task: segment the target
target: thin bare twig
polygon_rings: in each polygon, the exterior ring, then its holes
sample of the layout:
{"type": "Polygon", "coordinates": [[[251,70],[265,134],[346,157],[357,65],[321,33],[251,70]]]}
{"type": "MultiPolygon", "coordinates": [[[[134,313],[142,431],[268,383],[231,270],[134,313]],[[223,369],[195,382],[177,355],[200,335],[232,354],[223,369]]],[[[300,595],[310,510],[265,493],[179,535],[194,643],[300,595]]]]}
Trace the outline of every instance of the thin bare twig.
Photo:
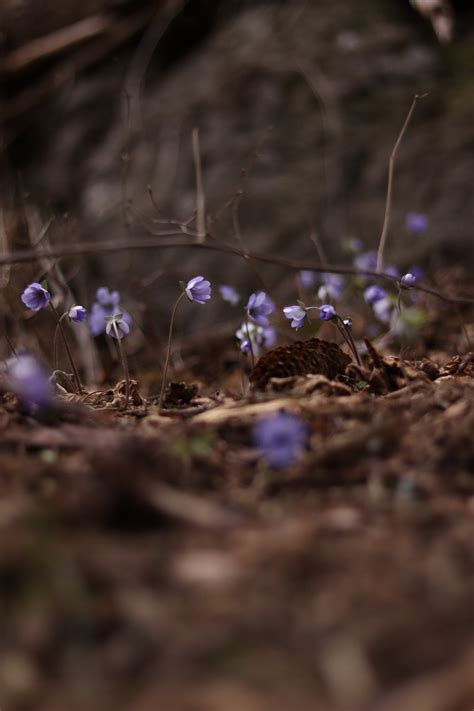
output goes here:
{"type": "Polygon", "coordinates": [[[193,157],[195,169],[196,191],[196,211],[197,233],[198,240],[200,243],[204,242],[206,235],[205,197],[203,182],[199,133],[199,129],[195,127],[192,132],[192,143],[193,157]]]}
{"type": "MultiPolygon", "coordinates": [[[[63,245],[59,247],[50,246],[47,251],[31,250],[22,250],[0,255],[0,265],[10,264],[31,263],[43,258],[61,258],[100,254],[107,254],[138,250],[173,249],[188,248],[215,251],[236,256],[245,259],[249,257],[254,260],[298,271],[303,270],[341,274],[367,276],[387,281],[396,284],[399,279],[391,274],[369,270],[362,270],[344,265],[323,264],[309,260],[292,259],[253,252],[244,252],[236,246],[225,242],[207,241],[203,243],[197,243],[196,234],[184,238],[181,230],[165,230],[153,235],[156,239],[148,238],[123,241],[107,240],[99,243],[86,241],[76,244],[63,245]],[[173,238],[165,241],[166,237],[173,238]]],[[[468,296],[448,295],[429,287],[421,285],[413,285],[413,289],[432,295],[448,303],[474,303],[474,296],[468,296]]]]}
{"type": "Polygon", "coordinates": [[[377,272],[381,272],[383,268],[384,253],[388,232],[391,213],[392,196],[393,188],[393,178],[396,154],[406,131],[418,101],[426,97],[427,93],[415,95],[399,135],[390,156],[389,163],[388,178],[385,209],[384,220],[377,253],[377,272]]]}

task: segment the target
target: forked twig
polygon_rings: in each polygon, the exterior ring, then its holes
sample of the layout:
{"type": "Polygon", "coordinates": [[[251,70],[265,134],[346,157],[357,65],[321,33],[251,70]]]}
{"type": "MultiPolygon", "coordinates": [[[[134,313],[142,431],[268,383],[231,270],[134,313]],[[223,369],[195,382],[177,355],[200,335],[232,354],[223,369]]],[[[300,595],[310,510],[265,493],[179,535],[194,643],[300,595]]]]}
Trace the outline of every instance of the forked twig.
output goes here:
{"type": "Polygon", "coordinates": [[[390,156],[389,164],[387,190],[385,207],[384,220],[377,253],[377,264],[376,268],[377,272],[383,271],[383,264],[384,252],[388,233],[391,211],[393,184],[393,178],[396,154],[406,131],[418,101],[426,97],[427,93],[423,94],[415,94],[412,103],[394,147],[390,156]]]}

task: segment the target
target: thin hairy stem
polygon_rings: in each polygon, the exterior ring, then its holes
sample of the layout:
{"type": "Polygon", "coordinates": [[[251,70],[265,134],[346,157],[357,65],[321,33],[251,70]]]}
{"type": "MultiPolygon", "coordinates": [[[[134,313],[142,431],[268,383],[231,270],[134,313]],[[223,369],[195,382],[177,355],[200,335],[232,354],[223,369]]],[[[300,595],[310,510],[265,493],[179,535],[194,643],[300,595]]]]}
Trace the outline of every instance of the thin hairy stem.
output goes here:
{"type": "Polygon", "coordinates": [[[251,340],[249,323],[248,312],[246,312],[246,320],[245,320],[247,336],[249,345],[249,353],[250,351],[252,370],[255,366],[255,359],[253,349],[253,345],[251,340]]]}
{"type": "Polygon", "coordinates": [[[81,383],[77,369],[68,342],[61,320],[54,305],[52,301],[49,304],[57,323],[57,327],[58,327],[61,334],[64,345],[74,377],[76,385],[77,391],[79,394],[83,394],[81,383]]]}
{"type": "Polygon", "coordinates": [[[351,332],[349,328],[345,325],[343,320],[338,315],[338,325],[339,329],[344,336],[350,348],[350,349],[354,356],[358,365],[361,366],[361,360],[351,332]]]}
{"type": "Polygon", "coordinates": [[[187,294],[184,290],[178,297],[174,305],[172,313],[171,318],[168,337],[167,350],[160,395],[159,404],[159,409],[161,409],[163,404],[165,390],[167,378],[167,374],[169,365],[171,351],[171,347],[173,328],[176,314],[179,304],[183,298],[187,294]]]}
{"type": "Polygon", "coordinates": [[[418,101],[426,97],[428,94],[416,94],[414,98],[394,147],[390,156],[389,163],[388,178],[385,209],[384,220],[377,253],[377,264],[376,268],[377,272],[381,272],[383,268],[384,252],[388,234],[391,212],[393,185],[393,179],[396,154],[406,131],[418,101]]]}
{"type": "Polygon", "coordinates": [[[126,385],[125,402],[124,409],[127,410],[128,408],[130,392],[130,379],[128,365],[126,357],[124,351],[117,324],[115,320],[113,320],[112,323],[116,338],[119,355],[124,375],[126,385]]]}

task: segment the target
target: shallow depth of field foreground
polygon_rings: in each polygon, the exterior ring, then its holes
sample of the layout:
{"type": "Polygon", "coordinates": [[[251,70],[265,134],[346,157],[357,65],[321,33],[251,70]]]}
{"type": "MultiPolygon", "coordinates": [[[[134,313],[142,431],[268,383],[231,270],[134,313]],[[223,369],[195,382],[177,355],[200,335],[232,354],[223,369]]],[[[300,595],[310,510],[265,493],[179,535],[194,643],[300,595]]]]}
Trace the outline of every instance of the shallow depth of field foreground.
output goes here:
{"type": "Polygon", "coordinates": [[[4,50],[0,73],[7,89],[2,107],[0,239],[0,710],[11,711],[468,711],[474,709],[474,339],[472,140],[474,15],[470,3],[373,0],[302,2],[165,1],[61,3],[7,0],[0,12],[4,50]]]}

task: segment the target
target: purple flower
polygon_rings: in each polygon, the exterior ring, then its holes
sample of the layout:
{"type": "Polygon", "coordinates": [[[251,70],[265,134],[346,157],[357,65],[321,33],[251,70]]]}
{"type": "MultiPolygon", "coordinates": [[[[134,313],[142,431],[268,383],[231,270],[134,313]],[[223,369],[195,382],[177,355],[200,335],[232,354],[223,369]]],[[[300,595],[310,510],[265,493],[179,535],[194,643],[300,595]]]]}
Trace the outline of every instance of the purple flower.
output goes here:
{"type": "Polygon", "coordinates": [[[304,288],[309,290],[315,286],[316,280],[316,276],[314,272],[309,270],[303,270],[299,272],[299,277],[301,284],[304,288]]]}
{"type": "Polygon", "coordinates": [[[185,287],[186,294],[189,300],[201,304],[205,304],[205,302],[211,298],[211,284],[202,276],[197,276],[188,281],[185,287]]]}
{"type": "Polygon", "coordinates": [[[400,272],[398,268],[397,267],[393,265],[388,265],[384,270],[385,273],[396,278],[400,276],[400,272]]]}
{"type": "Polygon", "coordinates": [[[105,308],[111,308],[119,305],[120,299],[120,295],[118,291],[110,292],[107,287],[100,287],[96,293],[96,298],[99,305],[105,308]]]}
{"type": "Polygon", "coordinates": [[[344,319],[343,320],[343,324],[346,329],[352,329],[352,324],[353,326],[352,319],[348,318],[344,319]]]}
{"type": "Polygon", "coordinates": [[[264,291],[252,293],[248,301],[247,308],[247,312],[250,318],[251,318],[257,323],[262,326],[269,326],[269,321],[268,316],[273,313],[275,307],[272,301],[264,291]]]}
{"type": "Polygon", "coordinates": [[[8,385],[24,404],[29,408],[30,406],[43,407],[47,406],[50,402],[52,398],[52,391],[49,379],[45,371],[42,366],[36,358],[29,354],[25,353],[9,359],[6,364],[7,368],[6,377],[8,385]]]}
{"type": "Polygon", "coordinates": [[[240,350],[244,353],[249,353],[252,347],[253,356],[258,356],[260,352],[261,348],[271,349],[276,343],[277,339],[277,333],[275,328],[269,326],[263,327],[251,322],[244,322],[241,327],[235,334],[240,343],[240,350]]]}
{"type": "Polygon", "coordinates": [[[106,320],[106,334],[111,337],[120,339],[129,334],[130,328],[127,322],[123,318],[120,313],[112,317],[108,317],[106,320]]]}
{"type": "Polygon", "coordinates": [[[70,308],[68,313],[69,317],[73,321],[78,322],[82,322],[86,321],[87,317],[87,311],[84,306],[79,305],[75,305],[70,308]]]}
{"type": "Polygon", "coordinates": [[[309,429],[306,423],[298,417],[284,412],[279,413],[262,419],[255,424],[253,431],[253,438],[255,446],[260,450],[264,458],[269,465],[276,468],[284,468],[291,464],[303,450],[308,440],[309,434],[309,429]]]}
{"type": "Polygon", "coordinates": [[[383,323],[389,324],[392,316],[394,304],[389,298],[385,297],[375,302],[372,306],[374,313],[377,319],[383,323]]]}
{"type": "Polygon", "coordinates": [[[422,213],[413,212],[409,212],[406,216],[406,226],[407,230],[413,233],[417,234],[421,234],[427,229],[428,225],[428,219],[426,215],[422,213]]]}
{"type": "Polygon", "coordinates": [[[297,329],[301,328],[304,324],[307,314],[306,310],[303,306],[299,305],[291,305],[283,308],[283,312],[286,318],[291,319],[291,327],[297,329]]]}
{"type": "Polygon", "coordinates": [[[102,287],[97,290],[96,294],[97,302],[92,305],[91,311],[89,317],[89,330],[93,336],[97,336],[105,332],[106,328],[106,319],[122,313],[122,320],[126,322],[130,328],[132,325],[132,319],[129,313],[122,309],[119,303],[120,299],[119,291],[110,292],[107,287],[102,287]]]}
{"type": "Polygon", "coordinates": [[[38,311],[48,306],[51,301],[51,294],[40,284],[35,282],[27,286],[24,290],[20,298],[27,308],[33,311],[38,311]]]}
{"type": "Polygon", "coordinates": [[[417,280],[416,276],[412,273],[408,272],[401,277],[400,281],[401,285],[406,286],[404,287],[409,287],[413,286],[416,282],[417,280]]]}
{"type": "Polygon", "coordinates": [[[365,289],[364,294],[364,298],[368,304],[374,304],[378,301],[385,298],[386,294],[384,290],[380,287],[376,285],[372,285],[365,289]]]}
{"type": "Polygon", "coordinates": [[[319,313],[320,319],[325,321],[330,320],[337,316],[337,312],[333,306],[329,304],[323,304],[319,309],[319,313]]]}
{"type": "Polygon", "coordinates": [[[228,285],[219,285],[219,292],[223,300],[229,303],[234,306],[237,305],[240,300],[240,296],[237,292],[232,286],[228,285]]]}
{"type": "Polygon", "coordinates": [[[362,272],[367,271],[375,271],[377,264],[377,256],[375,251],[369,251],[364,253],[356,255],[354,259],[354,266],[362,272]]]}
{"type": "Polygon", "coordinates": [[[345,280],[341,275],[328,273],[322,273],[322,285],[318,291],[318,298],[322,300],[325,299],[332,299],[336,301],[341,297],[345,287],[345,280]]]}

